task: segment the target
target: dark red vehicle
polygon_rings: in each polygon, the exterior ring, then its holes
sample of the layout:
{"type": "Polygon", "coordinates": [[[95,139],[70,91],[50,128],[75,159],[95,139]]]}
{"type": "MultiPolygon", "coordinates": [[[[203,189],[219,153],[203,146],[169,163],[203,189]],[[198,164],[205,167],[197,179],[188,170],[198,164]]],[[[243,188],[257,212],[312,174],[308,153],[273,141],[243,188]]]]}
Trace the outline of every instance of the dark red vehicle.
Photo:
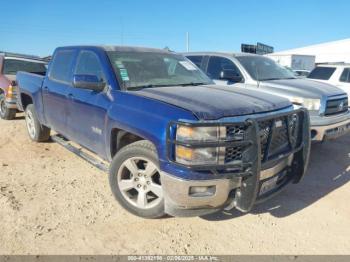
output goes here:
{"type": "Polygon", "coordinates": [[[6,53],[0,52],[0,117],[6,120],[10,120],[14,118],[17,112],[17,100],[16,75],[17,71],[22,71],[39,74],[45,75],[46,71],[46,66],[47,62],[44,60],[34,56],[25,55],[10,53],[6,53]]]}

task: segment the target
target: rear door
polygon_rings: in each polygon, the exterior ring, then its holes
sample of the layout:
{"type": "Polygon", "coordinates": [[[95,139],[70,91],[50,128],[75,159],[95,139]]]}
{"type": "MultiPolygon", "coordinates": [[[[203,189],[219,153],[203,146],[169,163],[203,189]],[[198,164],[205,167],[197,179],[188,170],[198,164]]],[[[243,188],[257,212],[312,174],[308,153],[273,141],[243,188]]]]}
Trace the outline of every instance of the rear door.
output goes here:
{"type": "Polygon", "coordinates": [[[55,52],[52,62],[50,66],[50,70],[48,76],[45,80],[42,87],[42,96],[44,108],[44,112],[45,118],[47,125],[56,131],[64,135],[65,135],[67,124],[67,90],[72,87],[72,80],[73,66],[74,62],[77,52],[74,50],[64,49],[60,49],[55,52]]]}
{"type": "MultiPolygon", "coordinates": [[[[103,156],[105,153],[105,145],[104,141],[105,133],[105,124],[107,113],[107,111],[110,101],[106,95],[106,91],[98,92],[92,90],[70,87],[68,90],[67,124],[68,128],[69,138],[83,146],[103,156]]],[[[94,51],[88,50],[81,50],[78,56],[74,71],[74,74],[81,75],[94,75],[103,80],[106,84],[105,90],[108,90],[108,85],[100,58],[94,51]]]]}

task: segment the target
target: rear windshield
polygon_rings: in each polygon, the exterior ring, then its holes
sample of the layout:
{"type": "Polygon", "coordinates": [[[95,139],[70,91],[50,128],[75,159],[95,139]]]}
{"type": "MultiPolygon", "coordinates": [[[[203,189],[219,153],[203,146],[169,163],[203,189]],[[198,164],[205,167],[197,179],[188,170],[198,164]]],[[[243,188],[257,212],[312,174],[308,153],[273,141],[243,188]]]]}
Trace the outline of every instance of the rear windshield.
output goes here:
{"type": "Polygon", "coordinates": [[[317,67],[309,74],[308,78],[315,79],[325,80],[329,80],[332,75],[335,72],[336,68],[334,67],[317,67]]]}
{"type": "Polygon", "coordinates": [[[3,73],[5,75],[15,75],[18,71],[22,71],[44,75],[45,75],[46,71],[46,67],[45,63],[41,63],[33,61],[21,60],[19,60],[7,58],[4,62],[4,66],[3,73]]]}

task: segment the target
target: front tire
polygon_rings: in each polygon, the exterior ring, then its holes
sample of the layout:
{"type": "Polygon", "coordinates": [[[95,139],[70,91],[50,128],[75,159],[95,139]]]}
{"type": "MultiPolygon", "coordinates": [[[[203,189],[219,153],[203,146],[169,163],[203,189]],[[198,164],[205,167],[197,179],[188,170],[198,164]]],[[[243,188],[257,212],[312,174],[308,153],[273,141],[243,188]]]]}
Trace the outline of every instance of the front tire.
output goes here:
{"type": "Polygon", "coordinates": [[[27,128],[27,129],[30,139],[36,142],[43,142],[49,140],[50,136],[50,130],[47,126],[41,125],[38,119],[33,105],[31,104],[26,107],[25,113],[25,117],[27,128]]]}
{"type": "Polygon", "coordinates": [[[15,109],[10,109],[6,106],[5,97],[4,93],[1,93],[0,96],[0,115],[1,119],[6,120],[13,120],[15,118],[17,110],[15,109]]]}
{"type": "Polygon", "coordinates": [[[135,215],[146,218],[159,218],[165,216],[164,207],[164,196],[160,179],[160,172],[157,154],[155,147],[150,142],[143,140],[133,143],[121,149],[112,160],[110,171],[109,180],[112,192],[117,200],[126,210],[135,215]]]}

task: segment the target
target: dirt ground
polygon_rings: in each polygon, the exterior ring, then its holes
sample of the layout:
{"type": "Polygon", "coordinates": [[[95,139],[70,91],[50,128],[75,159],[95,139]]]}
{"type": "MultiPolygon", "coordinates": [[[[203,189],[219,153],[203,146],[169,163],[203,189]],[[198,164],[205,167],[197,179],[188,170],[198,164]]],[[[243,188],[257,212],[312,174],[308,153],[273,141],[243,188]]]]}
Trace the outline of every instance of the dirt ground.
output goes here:
{"type": "Polygon", "coordinates": [[[36,144],[30,141],[26,132],[24,120],[20,118],[9,122],[0,120],[0,254],[218,254],[350,254],[350,156],[350,136],[344,137],[336,141],[313,145],[308,174],[301,184],[289,186],[282,194],[266,203],[258,206],[249,214],[243,214],[235,211],[194,218],[167,218],[159,220],[145,220],[132,215],[122,209],[114,199],[109,188],[107,175],[98,170],[57,144],[53,143],[36,144]]]}

